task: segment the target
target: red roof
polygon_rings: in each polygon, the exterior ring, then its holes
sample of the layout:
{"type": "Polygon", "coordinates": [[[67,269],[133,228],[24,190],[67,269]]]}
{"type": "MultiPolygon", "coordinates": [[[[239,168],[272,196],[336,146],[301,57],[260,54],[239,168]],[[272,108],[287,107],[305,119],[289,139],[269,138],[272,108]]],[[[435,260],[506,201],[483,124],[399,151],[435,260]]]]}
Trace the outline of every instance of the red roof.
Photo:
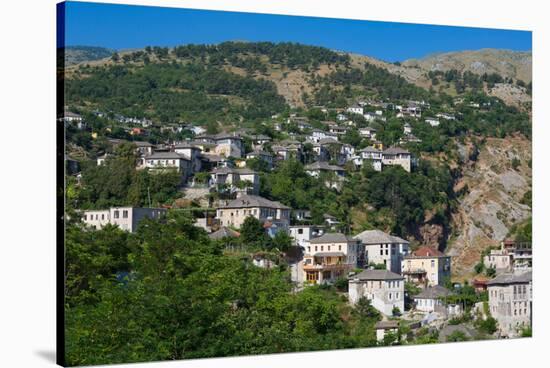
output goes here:
{"type": "Polygon", "coordinates": [[[444,256],[444,254],[438,250],[434,248],[426,246],[422,246],[415,251],[413,253],[414,256],[421,257],[440,257],[444,256]]]}

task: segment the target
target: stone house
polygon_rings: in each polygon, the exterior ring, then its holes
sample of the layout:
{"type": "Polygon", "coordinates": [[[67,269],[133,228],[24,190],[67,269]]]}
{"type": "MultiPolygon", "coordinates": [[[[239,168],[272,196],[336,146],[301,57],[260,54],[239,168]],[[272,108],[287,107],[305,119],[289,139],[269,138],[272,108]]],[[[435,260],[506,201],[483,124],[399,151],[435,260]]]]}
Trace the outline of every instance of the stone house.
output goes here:
{"type": "Polygon", "coordinates": [[[387,270],[397,273],[401,273],[401,266],[403,258],[409,253],[409,242],[399,237],[388,234],[378,230],[367,230],[355,235],[354,238],[360,241],[362,245],[364,257],[366,264],[384,264],[387,270]]]}
{"type": "Polygon", "coordinates": [[[497,320],[500,335],[506,337],[515,337],[519,336],[521,329],[532,326],[532,317],[531,313],[532,307],[532,275],[531,271],[520,273],[509,273],[500,275],[488,282],[487,287],[489,299],[488,303],[491,315],[497,320]]]}
{"type": "Polygon", "coordinates": [[[400,312],[404,312],[404,295],[405,293],[403,276],[387,270],[378,270],[371,269],[363,271],[356,275],[349,277],[348,297],[350,304],[356,304],[360,298],[364,297],[370,300],[372,306],[386,316],[392,316],[394,308],[398,308],[400,312]]]}
{"type": "Polygon", "coordinates": [[[263,223],[269,221],[277,226],[282,230],[287,230],[290,222],[290,208],[278,202],[272,201],[262,197],[254,195],[243,195],[236,199],[222,202],[216,210],[216,218],[221,226],[231,226],[239,229],[247,217],[251,216],[256,218],[263,223]]]}

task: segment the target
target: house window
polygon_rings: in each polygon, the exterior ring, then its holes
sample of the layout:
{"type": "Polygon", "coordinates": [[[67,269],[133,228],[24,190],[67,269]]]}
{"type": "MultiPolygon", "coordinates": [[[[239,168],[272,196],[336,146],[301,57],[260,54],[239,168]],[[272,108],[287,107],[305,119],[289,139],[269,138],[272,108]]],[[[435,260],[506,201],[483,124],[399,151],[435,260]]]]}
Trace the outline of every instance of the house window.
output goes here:
{"type": "Polygon", "coordinates": [[[101,217],[102,220],[104,220],[104,214],[102,214],[101,217]]]}
{"type": "Polygon", "coordinates": [[[114,218],[117,219],[119,218],[119,212],[120,211],[116,210],[114,212],[114,218]]]}
{"type": "Polygon", "coordinates": [[[85,221],[87,220],[87,216],[85,213],[83,217],[85,221]]]}
{"type": "Polygon", "coordinates": [[[321,251],[324,251],[324,246],[321,246],[321,251]]]}
{"type": "Polygon", "coordinates": [[[390,291],[389,296],[389,300],[392,300],[392,294],[390,291]]]}
{"type": "Polygon", "coordinates": [[[303,234],[303,229],[298,229],[298,234],[303,234]]]}
{"type": "Polygon", "coordinates": [[[339,252],[340,251],[342,250],[342,246],[340,244],[338,247],[339,252]]]}
{"type": "Polygon", "coordinates": [[[128,218],[128,211],[127,210],[123,210],[123,218],[128,218]]]}
{"type": "Polygon", "coordinates": [[[399,294],[398,291],[395,295],[395,299],[399,299],[399,294]]]}
{"type": "Polygon", "coordinates": [[[315,250],[317,253],[318,249],[318,246],[315,246],[315,250]]]}
{"type": "Polygon", "coordinates": [[[309,246],[307,247],[308,253],[311,251],[311,247],[309,246]]]}
{"type": "Polygon", "coordinates": [[[431,260],[431,267],[434,268],[435,266],[435,260],[431,260]]]}
{"type": "Polygon", "coordinates": [[[329,252],[331,250],[331,246],[329,244],[328,249],[329,252]]]}

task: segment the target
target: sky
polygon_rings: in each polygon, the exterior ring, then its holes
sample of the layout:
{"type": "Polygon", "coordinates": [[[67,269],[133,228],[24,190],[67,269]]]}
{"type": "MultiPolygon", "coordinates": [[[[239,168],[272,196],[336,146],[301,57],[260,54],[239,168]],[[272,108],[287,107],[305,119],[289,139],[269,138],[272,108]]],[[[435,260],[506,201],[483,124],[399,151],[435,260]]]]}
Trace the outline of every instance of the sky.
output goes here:
{"type": "Polygon", "coordinates": [[[530,31],[522,31],[427,25],[387,22],[260,14],[202,10],[95,3],[67,2],[65,10],[65,46],[100,46],[118,50],[158,46],[169,47],[186,44],[213,44],[231,40],[252,41],[295,42],[365,55],[391,62],[423,57],[430,54],[441,52],[495,48],[529,52],[532,47],[532,36],[530,31]]]}

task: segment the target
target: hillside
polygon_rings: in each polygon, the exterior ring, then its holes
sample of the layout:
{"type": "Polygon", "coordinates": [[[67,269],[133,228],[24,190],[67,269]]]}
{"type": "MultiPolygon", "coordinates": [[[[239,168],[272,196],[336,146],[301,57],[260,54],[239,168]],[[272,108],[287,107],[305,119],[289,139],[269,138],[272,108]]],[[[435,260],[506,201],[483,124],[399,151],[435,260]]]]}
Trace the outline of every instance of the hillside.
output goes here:
{"type": "MultiPolygon", "coordinates": [[[[468,81],[463,82],[462,73],[472,73],[480,77],[484,75],[494,75],[502,78],[493,83],[482,82],[474,88],[501,99],[509,105],[522,107],[531,102],[530,87],[532,68],[531,52],[519,52],[504,50],[488,49],[437,54],[420,59],[411,59],[401,63],[389,63],[364,55],[339,53],[318,47],[298,45],[311,51],[306,57],[316,56],[322,49],[326,59],[305,63],[300,57],[287,63],[274,59],[275,51],[280,51],[281,47],[268,48],[264,43],[227,42],[216,46],[191,45],[178,47],[182,51],[177,55],[171,52],[164,53],[163,48],[148,48],[140,50],[119,51],[121,61],[128,65],[149,62],[183,62],[196,61],[206,62],[242,76],[248,75],[258,79],[265,79],[274,83],[278,92],[291,107],[303,107],[308,104],[304,99],[304,94],[309,95],[316,93],[311,81],[316,78],[324,78],[338,70],[351,68],[364,69],[365,64],[374,66],[426,90],[433,88],[439,91],[455,95],[462,93],[452,83],[456,78],[450,80],[442,78],[434,82],[434,77],[429,73],[456,73],[468,90],[468,81]],[[231,57],[223,56],[232,53],[231,57]]],[[[79,63],[85,63],[92,66],[103,67],[115,64],[110,57],[113,51],[107,49],[88,47],[75,47],[68,50],[67,55],[68,65],[74,65],[67,70],[68,76],[72,74],[79,63]]],[[[286,45],[286,53],[292,52],[292,44],[279,44],[286,45]]]]}
{"type": "Polygon", "coordinates": [[[441,53],[435,54],[419,59],[410,59],[403,62],[402,66],[418,68],[425,72],[432,71],[440,71],[457,70],[463,73],[467,71],[480,75],[485,74],[497,73],[505,78],[519,79],[527,83],[531,82],[532,78],[532,53],[493,49],[481,49],[483,50],[441,53]]]}
{"type": "MultiPolygon", "coordinates": [[[[415,245],[424,244],[436,246],[454,256],[454,270],[469,272],[477,261],[482,250],[507,236],[513,225],[530,217],[531,209],[521,201],[531,185],[531,146],[530,97],[526,86],[518,85],[517,76],[524,77],[527,72],[518,66],[514,75],[504,67],[498,69],[487,55],[498,58],[501,52],[490,51],[445,54],[434,71],[428,61],[407,62],[402,65],[390,64],[365,56],[339,53],[324,48],[292,44],[226,42],[218,45],[185,45],[171,49],[158,47],[115,53],[110,57],[71,66],[66,71],[66,99],[69,107],[95,121],[92,128],[109,138],[134,139],[114,120],[115,115],[149,119],[155,123],[146,139],[153,143],[183,139],[183,135],[169,135],[161,128],[191,123],[204,127],[211,133],[248,129],[256,133],[270,136],[277,143],[290,139],[305,139],[305,132],[287,123],[294,114],[307,118],[314,128],[328,130],[323,121],[336,121],[336,114],[357,101],[374,101],[407,104],[411,101],[424,102],[423,117],[443,112],[457,117],[436,127],[412,118],[405,120],[396,117],[396,111],[389,109],[383,112],[385,120],[368,123],[363,116],[352,116],[355,126],[340,139],[358,151],[373,143],[359,136],[358,128],[372,125],[378,130],[377,137],[385,146],[402,145],[422,160],[420,166],[410,175],[397,170],[387,170],[373,177],[356,171],[342,193],[328,192],[322,183],[312,182],[301,167],[290,167],[281,175],[270,173],[261,194],[292,207],[310,209],[317,219],[328,213],[349,225],[347,229],[356,232],[375,227],[411,239],[415,245]],[[409,122],[419,143],[401,143],[404,122],[409,122]],[[482,55],[483,70],[492,74],[474,74],[470,68],[475,58],[471,54],[482,55]],[[104,118],[94,118],[93,111],[106,113],[104,118]]],[[[85,146],[92,158],[106,149],[81,132],[71,132],[72,147],[85,146]]],[[[503,62],[512,64],[513,53],[503,51],[503,62]]],[[[529,60],[526,56],[516,55],[517,60],[529,60]]],[[[373,111],[379,107],[366,106],[373,111]]]]}
{"type": "Polygon", "coordinates": [[[103,59],[112,56],[113,50],[101,47],[83,46],[69,46],[64,49],[65,55],[65,62],[66,66],[103,59]]]}
{"type": "Polygon", "coordinates": [[[453,256],[453,270],[455,274],[465,276],[472,271],[475,264],[479,261],[481,252],[489,246],[496,246],[510,234],[512,227],[531,217],[531,209],[524,197],[530,189],[532,184],[531,159],[532,150],[530,141],[518,136],[504,139],[492,138],[487,138],[485,143],[481,145],[477,142],[469,141],[459,145],[459,152],[464,169],[462,177],[455,186],[456,191],[468,189],[466,194],[459,201],[458,210],[453,214],[452,221],[454,235],[449,244],[447,252],[453,256]],[[479,147],[475,160],[471,160],[474,152],[479,147]]]}

